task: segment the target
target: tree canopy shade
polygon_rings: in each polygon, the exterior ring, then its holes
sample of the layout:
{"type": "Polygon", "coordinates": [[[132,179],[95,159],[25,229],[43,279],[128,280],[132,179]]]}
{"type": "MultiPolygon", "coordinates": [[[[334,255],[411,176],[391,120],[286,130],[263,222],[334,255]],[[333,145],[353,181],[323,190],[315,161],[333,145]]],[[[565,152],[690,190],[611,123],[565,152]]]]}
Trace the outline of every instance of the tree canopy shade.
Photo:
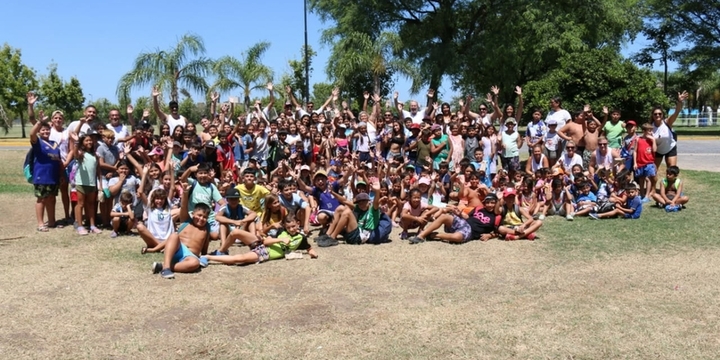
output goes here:
{"type": "Polygon", "coordinates": [[[212,90],[217,90],[223,92],[239,89],[243,92],[245,105],[248,105],[250,101],[250,95],[253,90],[258,90],[263,89],[268,82],[272,81],[273,75],[273,71],[267,66],[261,63],[261,58],[271,45],[267,42],[261,42],[252,46],[246,51],[242,55],[240,59],[230,56],[225,56],[217,60],[213,66],[213,70],[217,76],[217,81],[212,85],[212,90]]]}
{"type": "Polygon", "coordinates": [[[135,61],[133,69],[122,77],[117,88],[117,95],[122,99],[128,100],[131,88],[157,85],[161,91],[170,90],[171,100],[177,101],[179,93],[186,92],[192,90],[202,93],[207,93],[208,87],[205,79],[211,72],[213,61],[202,56],[205,52],[204,42],[198,35],[187,34],[180,38],[175,46],[166,50],[157,49],[153,52],[139,54],[135,61]]]}
{"type": "MultiPolygon", "coordinates": [[[[27,104],[26,93],[37,88],[37,83],[35,70],[22,63],[22,55],[20,49],[11,48],[8,44],[4,44],[0,51],[0,102],[9,117],[10,123],[0,120],[0,126],[7,133],[12,125],[12,114],[17,115],[21,119],[21,124],[24,125],[24,113],[27,108],[27,104]]],[[[25,138],[25,129],[23,125],[22,127],[22,137],[25,138]]]]}
{"type": "Polygon", "coordinates": [[[650,54],[657,54],[661,58],[666,56],[679,62],[683,71],[688,72],[697,79],[708,76],[717,70],[720,62],[720,3],[716,0],[647,0],[649,15],[645,22],[645,31],[652,43],[637,55],[652,58],[650,54]],[[668,51],[668,45],[674,50],[668,51]],[[673,48],[676,44],[679,48],[673,48]]]}
{"type": "Polygon", "coordinates": [[[323,35],[325,39],[339,39],[355,32],[364,33],[376,40],[384,31],[396,32],[402,40],[402,48],[397,57],[411,62],[419,72],[422,84],[436,89],[444,77],[450,77],[455,87],[469,93],[484,93],[492,85],[496,84],[507,90],[501,96],[501,100],[511,101],[515,85],[542,78],[545,74],[560,66],[559,59],[566,54],[583,52],[600,47],[609,47],[618,51],[622,43],[639,32],[642,24],[640,0],[589,0],[567,1],[532,0],[359,0],[348,2],[337,0],[311,0],[311,7],[322,19],[335,22],[323,35]]]}
{"type": "Polygon", "coordinates": [[[41,77],[39,93],[43,108],[50,111],[58,109],[62,110],[65,115],[65,119],[69,121],[79,117],[81,113],[85,99],[79,80],[73,76],[69,82],[65,82],[57,73],[57,64],[51,64],[48,68],[48,75],[41,77]]]}

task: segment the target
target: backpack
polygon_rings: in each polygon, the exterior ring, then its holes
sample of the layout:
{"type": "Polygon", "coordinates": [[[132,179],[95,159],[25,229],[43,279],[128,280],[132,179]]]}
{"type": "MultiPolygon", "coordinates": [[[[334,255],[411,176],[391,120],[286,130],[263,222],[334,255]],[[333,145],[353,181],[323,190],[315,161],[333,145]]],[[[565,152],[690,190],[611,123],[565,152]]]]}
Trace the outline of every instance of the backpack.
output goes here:
{"type": "Polygon", "coordinates": [[[33,182],[33,170],[35,158],[34,151],[32,147],[27,153],[24,162],[23,167],[23,171],[25,178],[27,182],[32,184],[33,182]]]}

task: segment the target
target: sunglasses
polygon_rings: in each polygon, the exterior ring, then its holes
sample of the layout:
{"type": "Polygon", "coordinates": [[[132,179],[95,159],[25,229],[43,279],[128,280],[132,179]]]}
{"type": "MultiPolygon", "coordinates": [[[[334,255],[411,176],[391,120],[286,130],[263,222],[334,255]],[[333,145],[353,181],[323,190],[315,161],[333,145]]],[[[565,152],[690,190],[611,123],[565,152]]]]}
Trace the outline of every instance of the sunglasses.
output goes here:
{"type": "Polygon", "coordinates": [[[573,150],[576,148],[574,147],[566,147],[567,150],[573,150]]]}
{"type": "Polygon", "coordinates": [[[478,110],[483,111],[487,111],[487,108],[481,108],[478,110]]]}
{"type": "Polygon", "coordinates": [[[609,144],[607,143],[599,143],[599,146],[606,146],[609,144]]]}
{"type": "Polygon", "coordinates": [[[660,113],[653,113],[654,116],[661,116],[664,114],[660,113]]]}

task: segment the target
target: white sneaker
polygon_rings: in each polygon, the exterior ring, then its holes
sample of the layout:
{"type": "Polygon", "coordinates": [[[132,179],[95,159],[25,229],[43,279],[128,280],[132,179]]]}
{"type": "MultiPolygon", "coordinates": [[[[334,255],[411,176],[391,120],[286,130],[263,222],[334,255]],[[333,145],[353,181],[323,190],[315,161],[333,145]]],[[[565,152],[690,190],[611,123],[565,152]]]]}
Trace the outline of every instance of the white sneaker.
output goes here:
{"type": "Polygon", "coordinates": [[[568,221],[572,221],[574,220],[574,216],[572,214],[568,214],[566,217],[566,218],[568,221]]]}

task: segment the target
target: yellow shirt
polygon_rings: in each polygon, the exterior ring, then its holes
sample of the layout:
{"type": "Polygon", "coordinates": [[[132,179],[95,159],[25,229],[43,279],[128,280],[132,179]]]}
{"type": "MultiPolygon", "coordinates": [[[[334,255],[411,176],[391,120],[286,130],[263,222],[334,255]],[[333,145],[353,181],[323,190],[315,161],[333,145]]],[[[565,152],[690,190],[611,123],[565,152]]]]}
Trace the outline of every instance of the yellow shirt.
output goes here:
{"type": "Polygon", "coordinates": [[[240,194],[240,201],[243,206],[257,213],[258,217],[262,215],[265,196],[271,192],[264,187],[256,184],[250,192],[246,187],[245,184],[241,184],[236,187],[240,194]]]}

